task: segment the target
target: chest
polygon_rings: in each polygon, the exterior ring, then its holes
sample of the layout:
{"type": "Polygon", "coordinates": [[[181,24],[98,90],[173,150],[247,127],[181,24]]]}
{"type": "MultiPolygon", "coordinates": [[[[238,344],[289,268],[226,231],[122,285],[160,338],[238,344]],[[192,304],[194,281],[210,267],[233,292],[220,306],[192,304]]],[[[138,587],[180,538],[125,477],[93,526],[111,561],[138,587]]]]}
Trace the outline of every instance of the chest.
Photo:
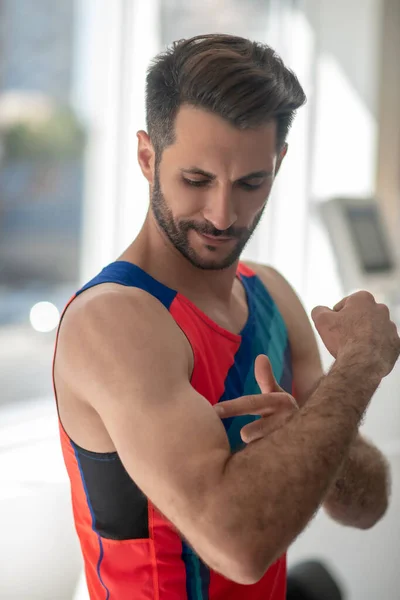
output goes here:
{"type": "MultiPolygon", "coordinates": [[[[267,355],[271,363],[275,378],[286,392],[292,393],[292,370],[290,350],[284,324],[279,314],[272,313],[269,319],[263,319],[256,310],[250,316],[250,320],[244,328],[243,335],[233,338],[229,338],[219,334],[215,335],[203,330],[203,336],[198,338],[199,344],[196,348],[192,384],[212,405],[220,402],[254,394],[259,394],[260,390],[254,374],[254,368],[256,357],[260,354],[267,355]]],[[[252,415],[243,415],[222,420],[233,452],[243,447],[240,431],[245,426],[259,417],[252,415]]]]}
{"type": "Polygon", "coordinates": [[[249,299],[245,288],[238,278],[234,284],[230,301],[228,303],[220,301],[214,298],[197,296],[191,296],[190,291],[185,294],[197,308],[200,314],[202,313],[210,323],[216,325],[223,330],[235,335],[239,335],[243,330],[248,320],[250,311],[249,306],[249,299]]]}
{"type": "Polygon", "coordinates": [[[254,374],[254,364],[258,354],[264,354],[269,357],[276,379],[284,389],[291,393],[292,389],[291,378],[291,363],[290,346],[286,326],[276,305],[269,299],[256,299],[250,296],[249,306],[244,310],[238,312],[238,320],[226,319],[224,313],[217,319],[218,313],[213,311],[213,321],[202,313],[192,313],[181,326],[192,348],[194,359],[192,385],[213,404],[223,399],[232,399],[246,394],[260,393],[254,374]],[[232,330],[232,324],[236,324],[236,330],[232,330]]]}

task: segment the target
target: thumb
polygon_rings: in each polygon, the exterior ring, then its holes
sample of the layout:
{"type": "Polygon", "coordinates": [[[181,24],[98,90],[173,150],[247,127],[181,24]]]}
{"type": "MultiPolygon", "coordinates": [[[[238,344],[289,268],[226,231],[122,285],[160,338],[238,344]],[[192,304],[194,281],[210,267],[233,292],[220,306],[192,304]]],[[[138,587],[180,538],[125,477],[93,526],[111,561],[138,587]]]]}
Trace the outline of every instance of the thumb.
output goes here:
{"type": "Polygon", "coordinates": [[[282,390],[276,381],[272,370],[272,366],[270,361],[267,356],[261,354],[257,356],[255,363],[255,377],[258,384],[262,393],[264,394],[274,392],[282,390]]]}

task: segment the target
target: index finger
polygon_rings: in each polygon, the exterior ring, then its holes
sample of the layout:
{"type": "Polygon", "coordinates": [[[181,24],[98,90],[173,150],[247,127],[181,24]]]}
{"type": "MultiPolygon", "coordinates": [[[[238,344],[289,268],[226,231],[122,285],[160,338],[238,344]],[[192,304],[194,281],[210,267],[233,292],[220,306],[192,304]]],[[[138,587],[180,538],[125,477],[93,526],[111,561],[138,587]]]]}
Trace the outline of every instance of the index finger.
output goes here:
{"type": "Polygon", "coordinates": [[[292,401],[286,392],[275,392],[268,394],[250,395],[217,403],[214,407],[218,415],[223,419],[236,416],[251,415],[260,415],[267,416],[275,413],[283,409],[288,406],[292,407],[292,401]]]}

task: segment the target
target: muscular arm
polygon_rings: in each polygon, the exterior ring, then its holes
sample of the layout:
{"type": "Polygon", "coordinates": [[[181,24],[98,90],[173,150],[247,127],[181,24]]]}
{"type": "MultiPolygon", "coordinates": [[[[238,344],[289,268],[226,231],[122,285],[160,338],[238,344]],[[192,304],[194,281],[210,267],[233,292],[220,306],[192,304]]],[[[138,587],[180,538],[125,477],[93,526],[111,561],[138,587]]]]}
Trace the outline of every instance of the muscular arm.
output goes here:
{"type": "Polygon", "coordinates": [[[243,451],[232,456],[227,462],[219,492],[216,496],[218,503],[215,507],[215,514],[228,532],[240,531],[243,544],[251,549],[254,564],[265,570],[296,538],[316,512],[334,481],[335,476],[357,434],[358,427],[368,403],[379,383],[357,360],[349,356],[337,361],[308,400],[286,424],[269,435],[248,445],[243,451]],[[222,513],[221,508],[229,505],[229,498],[231,502],[230,510],[222,513]],[[351,389],[350,400],[347,394],[351,389]]]}
{"type": "Polygon", "coordinates": [[[380,380],[354,356],[345,356],[335,364],[306,403],[287,424],[265,438],[248,445],[244,450],[232,455],[223,425],[208,401],[191,387],[187,340],[165,309],[146,293],[134,289],[106,293],[81,304],[76,300],[67,311],[60,332],[56,375],[69,383],[76,396],[93,407],[100,417],[128,473],[147,496],[176,527],[211,568],[240,583],[252,583],[259,580],[269,566],[285,550],[310,520],[325,496],[356,434],[360,420],[380,380]]]}
{"type": "MultiPolygon", "coordinates": [[[[390,485],[390,472],[385,458],[377,448],[358,434],[351,446],[324,500],[324,508],[331,517],[343,525],[366,529],[371,527],[385,514],[388,504],[390,485]]],[[[294,291],[285,279],[276,271],[267,267],[258,267],[260,275],[274,296],[287,324],[293,356],[293,370],[296,399],[301,406],[305,404],[317,388],[324,376],[316,339],[304,308],[294,291]]]]}

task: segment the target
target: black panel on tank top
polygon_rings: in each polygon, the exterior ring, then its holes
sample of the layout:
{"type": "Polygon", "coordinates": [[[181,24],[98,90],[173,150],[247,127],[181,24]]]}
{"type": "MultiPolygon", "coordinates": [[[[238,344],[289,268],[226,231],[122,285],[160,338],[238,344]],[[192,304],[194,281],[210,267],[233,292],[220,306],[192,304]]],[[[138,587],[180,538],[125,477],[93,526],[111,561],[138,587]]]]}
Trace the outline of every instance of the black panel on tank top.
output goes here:
{"type": "Polygon", "coordinates": [[[94,527],[101,537],[114,540],[149,539],[148,515],[148,502],[147,498],[130,477],[124,467],[117,453],[96,453],[85,450],[73,443],[79,463],[94,522],[94,527]]]}

